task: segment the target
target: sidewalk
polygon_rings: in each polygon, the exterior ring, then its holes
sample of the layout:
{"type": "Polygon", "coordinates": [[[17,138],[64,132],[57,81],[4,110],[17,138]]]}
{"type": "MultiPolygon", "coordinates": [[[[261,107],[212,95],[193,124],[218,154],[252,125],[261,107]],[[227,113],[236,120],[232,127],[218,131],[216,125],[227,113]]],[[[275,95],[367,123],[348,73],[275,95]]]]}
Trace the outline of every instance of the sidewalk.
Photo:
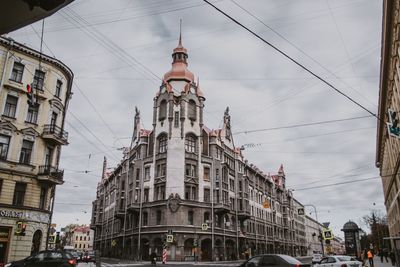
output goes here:
{"type": "MultiPolygon", "coordinates": [[[[223,261],[205,262],[183,261],[167,261],[168,264],[181,265],[213,265],[213,266],[217,265],[234,266],[239,266],[242,262],[243,264],[244,260],[239,260],[237,261],[223,261]]],[[[147,265],[151,262],[147,261],[142,261],[142,262],[130,260],[124,260],[113,258],[105,258],[101,257],[101,263],[110,264],[118,266],[118,265],[131,266],[138,266],[147,265]]],[[[382,267],[386,267],[387,266],[382,266],[382,267]]],[[[162,262],[157,262],[160,263],[162,262]]],[[[379,266],[374,266],[377,267],[379,266]]]]}
{"type": "MultiPolygon", "coordinates": [[[[383,263],[382,263],[380,258],[379,256],[375,256],[374,259],[374,267],[393,267],[393,264],[392,266],[391,261],[389,257],[388,256],[388,261],[387,263],[384,257],[383,259],[383,263]]],[[[370,267],[367,259],[365,266],[370,267]]]]}

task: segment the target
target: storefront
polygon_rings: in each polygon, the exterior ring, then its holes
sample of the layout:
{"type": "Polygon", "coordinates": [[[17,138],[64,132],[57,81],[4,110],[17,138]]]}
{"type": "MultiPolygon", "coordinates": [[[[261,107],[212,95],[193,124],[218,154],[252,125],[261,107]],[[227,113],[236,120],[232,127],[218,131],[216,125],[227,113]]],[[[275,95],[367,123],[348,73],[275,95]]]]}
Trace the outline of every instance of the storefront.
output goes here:
{"type": "Polygon", "coordinates": [[[47,235],[49,220],[49,214],[37,211],[0,208],[0,267],[3,267],[5,263],[16,260],[22,259],[31,255],[31,254],[39,251],[45,249],[45,239],[47,235]]]}

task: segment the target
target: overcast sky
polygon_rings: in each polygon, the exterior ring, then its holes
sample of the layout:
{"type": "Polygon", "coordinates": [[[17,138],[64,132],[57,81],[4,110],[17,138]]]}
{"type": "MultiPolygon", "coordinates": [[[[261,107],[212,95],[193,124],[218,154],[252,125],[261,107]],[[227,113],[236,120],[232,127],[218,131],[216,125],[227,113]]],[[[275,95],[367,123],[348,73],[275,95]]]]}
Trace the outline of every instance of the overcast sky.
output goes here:
{"type": "MultiPolygon", "coordinates": [[[[151,130],[153,98],[160,84],[160,79],[170,68],[172,51],[177,45],[179,34],[179,20],[182,19],[183,46],[188,49],[190,70],[198,77],[205,96],[205,125],[212,130],[221,127],[224,110],[229,105],[235,145],[245,145],[244,155],[248,160],[266,173],[276,173],[281,163],[286,173],[287,188],[294,189],[294,196],[304,204],[316,205],[320,222],[330,222],[335,234],[344,236],[340,230],[345,222],[351,219],[363,227],[360,218],[374,209],[384,211],[382,187],[375,164],[376,122],[369,114],[297,66],[270,47],[232,22],[201,0],[113,0],[76,0],[72,4],[45,20],[43,51],[61,60],[72,69],[75,75],[73,90],[74,94],[69,107],[65,129],[69,132],[69,145],[63,148],[60,167],[65,169],[64,185],[57,187],[56,202],[53,220],[59,227],[71,223],[90,223],[91,203],[95,198],[96,187],[100,179],[103,157],[107,157],[110,167],[115,167],[122,157],[119,147],[128,146],[133,127],[134,106],[140,109],[143,127],[151,130]],[[312,126],[243,133],[247,131],[333,120],[358,118],[362,118],[312,126]],[[376,177],[377,178],[341,185],[333,184],[376,177]]],[[[219,0],[215,4],[258,34],[328,81],[372,112],[377,113],[382,15],[382,0],[219,0]]],[[[37,49],[40,45],[41,21],[9,34],[15,40],[37,49]]]]}

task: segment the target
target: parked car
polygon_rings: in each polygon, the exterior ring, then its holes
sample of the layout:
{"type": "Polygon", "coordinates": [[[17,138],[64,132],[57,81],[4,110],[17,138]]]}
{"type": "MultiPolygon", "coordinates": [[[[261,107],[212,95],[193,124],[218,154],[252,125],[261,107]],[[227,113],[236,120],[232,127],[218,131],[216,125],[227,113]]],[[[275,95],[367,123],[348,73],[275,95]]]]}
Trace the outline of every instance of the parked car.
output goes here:
{"type": "Polygon", "coordinates": [[[318,263],[322,260],[323,256],[322,254],[315,253],[317,254],[313,254],[312,261],[313,265],[314,264],[318,263]]]}
{"type": "Polygon", "coordinates": [[[70,253],[62,251],[55,251],[45,250],[21,260],[12,262],[5,265],[5,267],[42,267],[46,266],[57,267],[76,267],[77,263],[76,261],[70,253]]]}
{"type": "Polygon", "coordinates": [[[88,251],[87,254],[84,254],[82,260],[84,262],[94,262],[95,264],[96,260],[96,256],[94,251],[88,251]]]}
{"type": "Polygon", "coordinates": [[[298,260],[290,256],[281,254],[265,254],[261,255],[258,255],[251,258],[239,266],[242,267],[258,267],[265,266],[284,267],[310,267],[310,264],[306,264],[302,263],[298,260]]]}
{"type": "Polygon", "coordinates": [[[336,256],[331,256],[325,257],[318,263],[314,266],[317,267],[362,267],[362,263],[354,258],[350,256],[340,255],[334,255],[336,256]]]}

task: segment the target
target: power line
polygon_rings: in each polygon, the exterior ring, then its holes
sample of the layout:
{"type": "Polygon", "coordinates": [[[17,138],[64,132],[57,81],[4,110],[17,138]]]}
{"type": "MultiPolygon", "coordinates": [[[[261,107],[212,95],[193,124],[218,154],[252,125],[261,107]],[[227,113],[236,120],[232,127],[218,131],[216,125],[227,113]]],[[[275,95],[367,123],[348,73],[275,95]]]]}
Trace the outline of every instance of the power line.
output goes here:
{"type": "Polygon", "coordinates": [[[301,191],[313,189],[323,188],[335,186],[347,184],[354,183],[362,182],[375,179],[379,179],[382,177],[371,177],[369,178],[359,179],[350,181],[342,182],[335,183],[322,185],[318,186],[306,187],[304,188],[292,189],[294,191],[301,191]]]}
{"type": "Polygon", "coordinates": [[[333,123],[345,121],[355,120],[367,118],[371,117],[373,115],[367,115],[365,116],[353,117],[349,118],[332,120],[315,122],[310,123],[298,124],[293,125],[276,127],[260,129],[253,130],[241,131],[233,133],[234,135],[236,134],[240,134],[244,133],[245,134],[257,132],[270,131],[274,130],[287,129],[293,128],[310,126],[317,125],[333,123]]]}
{"type": "MultiPolygon", "coordinates": [[[[229,0],[241,9],[259,22],[285,41],[315,63],[334,77],[353,90],[369,102],[369,103],[374,105],[375,104],[370,102],[365,96],[345,82],[333,72],[329,69],[327,68],[311,56],[298,46],[289,40],[288,39],[273,28],[265,23],[260,19],[242,6],[238,4],[235,0],[229,0]]],[[[339,33],[342,40],[343,46],[345,47],[346,53],[348,57],[348,60],[353,70],[354,74],[355,74],[354,67],[346,47],[344,44],[344,41],[342,35],[341,35],[335,20],[334,20],[337,30],[339,33]]],[[[329,10],[333,18],[334,19],[331,8],[328,0],[328,4],[329,10]]]]}
{"type": "Polygon", "coordinates": [[[379,120],[381,119],[374,113],[353,99],[349,96],[338,89],[333,85],[324,79],[320,76],[309,69],[294,59],[274,45],[267,41],[256,33],[245,26],[231,16],[214,5],[207,0],[202,0],[205,2],[222,14],[227,17],[235,23],[252,34],[259,39],[268,45],[282,55],[307,72],[315,77],[319,80],[327,85],[335,91],[343,96],[353,103],[361,108],[379,120]]]}

